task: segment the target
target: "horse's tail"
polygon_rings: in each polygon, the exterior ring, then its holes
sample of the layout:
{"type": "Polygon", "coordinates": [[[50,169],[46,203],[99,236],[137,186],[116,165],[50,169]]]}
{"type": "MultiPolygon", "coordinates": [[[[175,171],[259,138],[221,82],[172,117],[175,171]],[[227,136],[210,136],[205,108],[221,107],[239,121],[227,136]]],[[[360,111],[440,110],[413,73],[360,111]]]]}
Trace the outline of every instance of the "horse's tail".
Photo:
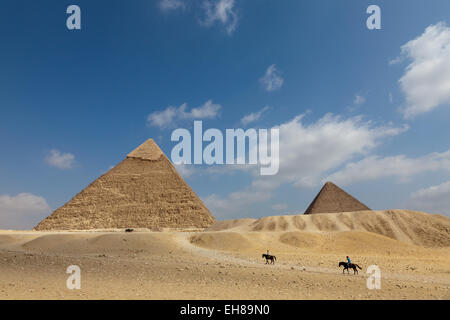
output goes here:
{"type": "Polygon", "coordinates": [[[273,256],[274,260],[276,260],[276,256],[273,256]]]}
{"type": "Polygon", "coordinates": [[[361,271],[362,269],[359,265],[355,264],[361,271]]]}

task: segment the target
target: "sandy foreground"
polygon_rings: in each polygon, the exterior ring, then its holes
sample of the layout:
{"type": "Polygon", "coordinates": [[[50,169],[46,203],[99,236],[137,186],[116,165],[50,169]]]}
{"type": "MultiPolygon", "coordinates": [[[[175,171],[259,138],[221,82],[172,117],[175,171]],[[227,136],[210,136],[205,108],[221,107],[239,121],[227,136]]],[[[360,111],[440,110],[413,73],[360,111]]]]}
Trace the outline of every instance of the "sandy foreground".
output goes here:
{"type": "Polygon", "coordinates": [[[371,212],[372,213],[350,213],[331,215],[270,217],[257,220],[249,219],[219,222],[209,229],[201,232],[172,231],[156,232],[140,229],[127,234],[123,230],[62,232],[0,231],[0,299],[450,299],[450,219],[442,216],[403,211],[371,212]],[[68,275],[65,270],[71,265],[78,265],[81,270],[81,290],[69,290],[66,286],[68,275]],[[369,265],[377,265],[381,270],[381,290],[369,290],[366,285],[368,275],[366,271],[369,265]],[[338,267],[338,261],[344,261],[347,254],[362,267],[358,275],[344,274],[338,267]],[[267,265],[260,255],[268,249],[277,257],[276,265],[267,265]]]}

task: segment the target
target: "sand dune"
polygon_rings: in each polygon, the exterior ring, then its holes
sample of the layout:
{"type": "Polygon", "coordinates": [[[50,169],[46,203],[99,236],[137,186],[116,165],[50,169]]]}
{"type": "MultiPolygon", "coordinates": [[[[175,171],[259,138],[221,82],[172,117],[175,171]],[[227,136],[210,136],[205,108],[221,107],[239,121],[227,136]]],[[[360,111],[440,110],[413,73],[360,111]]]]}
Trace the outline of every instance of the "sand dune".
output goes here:
{"type": "MultiPolygon", "coordinates": [[[[91,254],[106,253],[110,254],[129,253],[141,253],[164,254],[172,250],[176,249],[172,233],[147,232],[130,234],[126,234],[117,232],[111,233],[91,233],[81,232],[79,233],[64,233],[66,234],[50,233],[38,234],[32,239],[22,239],[22,242],[16,241],[8,241],[9,245],[15,245],[17,249],[32,252],[41,252],[57,254],[91,254]],[[20,248],[16,245],[20,244],[20,248]]],[[[0,239],[0,243],[3,247],[8,244],[4,242],[0,239]]]]}
{"type": "Polygon", "coordinates": [[[251,224],[256,221],[258,221],[256,219],[246,218],[247,219],[226,220],[218,221],[208,228],[207,227],[206,231],[218,231],[234,229],[238,230],[241,229],[245,229],[245,227],[251,224]]]}
{"type": "Polygon", "coordinates": [[[324,232],[363,231],[373,233],[411,244],[433,247],[445,247],[450,246],[450,219],[444,216],[414,211],[402,210],[389,210],[385,211],[364,211],[328,214],[279,216],[265,217],[257,220],[251,219],[243,219],[218,222],[209,228],[208,231],[226,231],[255,232],[279,232],[283,231],[324,232]]]}

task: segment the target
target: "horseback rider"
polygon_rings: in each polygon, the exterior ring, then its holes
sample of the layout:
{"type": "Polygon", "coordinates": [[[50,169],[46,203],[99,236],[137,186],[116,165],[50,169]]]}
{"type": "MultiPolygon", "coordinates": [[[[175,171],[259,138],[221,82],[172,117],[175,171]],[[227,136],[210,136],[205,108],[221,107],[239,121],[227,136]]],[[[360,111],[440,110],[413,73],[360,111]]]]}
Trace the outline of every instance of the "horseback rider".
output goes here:
{"type": "Polygon", "coordinates": [[[266,260],[266,264],[268,264],[270,260],[272,264],[275,264],[276,258],[275,256],[271,255],[270,254],[269,248],[268,250],[267,248],[266,254],[262,254],[262,258],[265,258],[266,260]]]}
{"type": "Polygon", "coordinates": [[[346,258],[347,259],[347,263],[348,267],[350,267],[351,261],[348,255],[346,258]]]}

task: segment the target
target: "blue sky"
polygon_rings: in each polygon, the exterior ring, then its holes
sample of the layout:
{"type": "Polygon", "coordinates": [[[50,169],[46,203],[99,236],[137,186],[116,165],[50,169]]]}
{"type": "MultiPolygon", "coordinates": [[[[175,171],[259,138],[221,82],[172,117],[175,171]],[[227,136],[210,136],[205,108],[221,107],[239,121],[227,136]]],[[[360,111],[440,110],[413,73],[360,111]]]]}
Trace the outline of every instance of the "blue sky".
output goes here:
{"type": "Polygon", "coordinates": [[[450,55],[450,2],[445,0],[423,1],[381,1],[377,0],[319,1],[160,0],[150,1],[5,1],[0,3],[0,69],[0,186],[0,228],[31,228],[41,219],[63,204],[148,138],[154,138],[169,157],[174,144],[169,138],[174,128],[192,128],[194,118],[202,120],[205,128],[269,128],[280,127],[280,174],[274,177],[259,177],[246,168],[193,166],[179,168],[185,178],[218,219],[302,213],[326,179],[332,180],[373,209],[404,208],[450,214],[450,55]],[[366,28],[367,7],[373,3],[381,8],[381,31],[366,28]],[[68,30],[66,9],[71,3],[81,7],[81,30],[68,30]],[[159,123],[149,121],[153,115],[171,115],[159,123]]]}

